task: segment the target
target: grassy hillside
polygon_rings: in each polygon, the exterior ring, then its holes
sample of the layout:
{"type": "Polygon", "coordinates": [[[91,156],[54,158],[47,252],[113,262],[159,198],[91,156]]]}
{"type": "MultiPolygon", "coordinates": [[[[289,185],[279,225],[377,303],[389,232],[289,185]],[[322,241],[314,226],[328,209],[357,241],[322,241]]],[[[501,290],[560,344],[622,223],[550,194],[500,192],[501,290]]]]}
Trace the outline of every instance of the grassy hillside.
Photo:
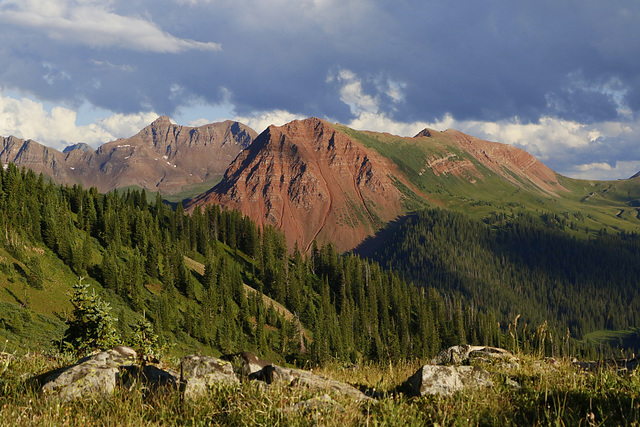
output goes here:
{"type": "Polygon", "coordinates": [[[407,207],[409,211],[426,206],[440,207],[467,214],[476,219],[481,219],[495,213],[551,213],[563,216],[574,225],[566,232],[577,235],[594,234],[603,228],[611,232],[620,231],[640,231],[640,178],[615,181],[586,181],[557,176],[560,183],[568,191],[556,191],[554,195],[542,190],[523,178],[511,173],[511,181],[489,169],[474,157],[454,144],[446,134],[434,131],[430,138],[404,138],[388,134],[358,131],[336,124],[339,130],[390,159],[397,165],[399,174],[398,179],[410,183],[413,190],[398,181],[398,186],[407,197],[407,207]],[[426,165],[433,159],[450,159],[461,166],[469,163],[471,172],[437,174],[426,165]]]}

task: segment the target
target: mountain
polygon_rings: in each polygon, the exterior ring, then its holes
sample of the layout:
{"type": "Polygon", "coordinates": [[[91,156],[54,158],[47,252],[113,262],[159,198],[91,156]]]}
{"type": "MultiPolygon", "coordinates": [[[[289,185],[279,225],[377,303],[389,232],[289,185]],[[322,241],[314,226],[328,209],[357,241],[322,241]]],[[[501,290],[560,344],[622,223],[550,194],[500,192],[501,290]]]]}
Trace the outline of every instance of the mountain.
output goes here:
{"type": "Polygon", "coordinates": [[[227,170],[223,179],[216,187],[192,200],[186,207],[192,211],[196,205],[216,203],[241,211],[260,224],[271,224],[283,230],[292,246],[297,241],[302,250],[309,250],[315,238],[322,242],[333,242],[338,250],[347,250],[403,212],[402,201],[404,197],[394,183],[395,165],[371,149],[365,147],[324,121],[316,118],[292,122],[280,127],[271,126],[256,139],[253,144],[239,155],[227,170]]]}
{"type": "Polygon", "coordinates": [[[63,154],[56,150],[42,145],[32,140],[23,140],[10,135],[8,138],[0,137],[0,161],[5,165],[10,162],[14,163],[19,166],[34,170],[36,173],[40,173],[62,183],[70,183],[74,182],[73,171],[65,163],[63,154]]]}
{"type": "Polygon", "coordinates": [[[42,173],[57,182],[67,184],[79,183],[86,187],[96,186],[101,193],[132,185],[166,194],[176,194],[189,186],[204,183],[213,183],[221,177],[227,167],[239,152],[250,144],[257,135],[255,131],[238,122],[228,121],[197,127],[189,127],[172,124],[166,116],[162,116],[131,138],[121,139],[104,144],[94,151],[85,144],[76,144],[60,152],[29,140],[25,141],[12,137],[1,139],[0,160],[4,163],[13,162],[42,173]]]}
{"type": "Polygon", "coordinates": [[[253,130],[237,122],[228,121],[197,127],[189,127],[172,124],[167,116],[162,116],[131,138],[121,139],[104,144],[92,153],[74,150],[67,154],[66,161],[75,168],[76,176],[81,177],[84,186],[96,186],[101,192],[133,185],[167,194],[173,194],[180,191],[187,185],[212,180],[220,177],[229,164],[241,150],[249,145],[257,135],[253,130]]]}
{"type": "Polygon", "coordinates": [[[320,243],[333,242],[339,251],[352,249],[391,220],[411,210],[427,205],[450,205],[454,198],[470,199],[485,194],[499,201],[506,194],[524,189],[546,197],[554,197],[567,190],[561,182],[561,177],[521,149],[507,145],[481,140],[454,130],[442,132],[426,129],[412,138],[395,136],[385,133],[357,131],[341,125],[335,125],[316,118],[292,122],[280,127],[272,126],[262,133],[250,147],[241,153],[231,165],[218,185],[189,202],[187,208],[214,203],[242,211],[260,224],[270,224],[282,229],[289,238],[290,244],[297,241],[301,249],[308,251],[315,238],[320,243]]]}

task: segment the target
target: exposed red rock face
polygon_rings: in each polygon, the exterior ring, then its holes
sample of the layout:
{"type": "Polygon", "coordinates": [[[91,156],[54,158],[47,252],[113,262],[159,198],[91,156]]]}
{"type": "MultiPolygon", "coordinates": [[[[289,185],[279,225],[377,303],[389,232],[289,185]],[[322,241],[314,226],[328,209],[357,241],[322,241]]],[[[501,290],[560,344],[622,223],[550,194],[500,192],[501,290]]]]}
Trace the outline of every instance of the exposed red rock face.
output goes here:
{"type": "MultiPolygon", "coordinates": [[[[453,129],[449,129],[439,134],[447,138],[450,143],[472,156],[482,164],[514,185],[522,186],[522,182],[527,182],[549,194],[555,195],[559,191],[568,191],[558,180],[559,175],[522,149],[510,145],[488,141],[473,137],[453,129]]],[[[437,176],[450,173],[460,177],[464,177],[471,182],[483,176],[469,159],[457,159],[453,153],[444,157],[430,159],[426,166],[430,168],[437,176]]],[[[430,137],[436,132],[425,129],[416,135],[415,138],[430,137]]]]}
{"type": "Polygon", "coordinates": [[[291,247],[297,242],[301,250],[309,250],[315,238],[320,243],[333,242],[339,251],[351,249],[389,220],[402,213],[401,194],[393,184],[389,176],[395,168],[391,162],[342,133],[336,131],[330,124],[315,117],[300,121],[295,121],[281,127],[271,126],[261,134],[249,148],[241,153],[228,169],[222,182],[208,192],[195,199],[186,207],[191,210],[197,205],[215,203],[240,210],[260,224],[270,224],[283,230],[291,247]]]}
{"type": "Polygon", "coordinates": [[[32,141],[25,141],[12,137],[0,139],[1,146],[0,159],[4,163],[13,162],[20,166],[25,166],[50,177],[57,182],[67,184],[79,183],[86,187],[95,186],[102,192],[131,185],[137,185],[146,189],[167,194],[178,192],[185,185],[194,184],[220,177],[238,153],[254,140],[258,133],[238,122],[227,121],[198,127],[186,127],[172,124],[168,118],[162,116],[135,136],[106,143],[94,151],[81,144],[65,153],[46,147],[32,141]]]}

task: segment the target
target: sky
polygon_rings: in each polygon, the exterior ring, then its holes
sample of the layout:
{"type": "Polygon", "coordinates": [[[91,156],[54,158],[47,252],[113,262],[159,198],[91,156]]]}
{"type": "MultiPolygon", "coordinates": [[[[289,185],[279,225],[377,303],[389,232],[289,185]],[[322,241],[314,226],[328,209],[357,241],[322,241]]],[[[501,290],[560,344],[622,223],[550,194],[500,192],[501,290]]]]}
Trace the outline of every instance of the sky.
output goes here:
{"type": "Polygon", "coordinates": [[[537,1],[497,0],[0,0],[0,135],[31,139],[58,149],[82,141],[96,147],[113,139],[132,136],[160,115],[168,115],[175,124],[194,126],[230,119],[241,121],[260,132],[270,125],[313,116],[357,128],[411,137],[426,127],[441,130],[453,128],[481,138],[519,146],[562,175],[587,179],[622,179],[640,172],[640,0],[541,0],[537,1]]]}

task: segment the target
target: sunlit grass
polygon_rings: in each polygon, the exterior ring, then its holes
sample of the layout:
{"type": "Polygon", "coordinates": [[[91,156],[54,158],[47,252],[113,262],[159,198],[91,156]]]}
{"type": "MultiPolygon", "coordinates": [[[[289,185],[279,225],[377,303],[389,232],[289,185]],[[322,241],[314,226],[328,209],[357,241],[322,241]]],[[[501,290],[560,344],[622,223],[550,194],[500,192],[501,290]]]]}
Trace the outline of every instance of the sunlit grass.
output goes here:
{"type": "Polygon", "coordinates": [[[250,426],[279,425],[326,425],[330,426],[379,425],[405,426],[444,425],[638,425],[640,418],[640,374],[636,372],[617,372],[611,369],[595,372],[583,372],[567,361],[548,361],[522,356],[516,364],[504,365],[498,363],[486,366],[493,376],[494,387],[490,389],[470,390],[447,397],[408,397],[394,391],[398,386],[419,368],[423,361],[414,360],[391,364],[387,363],[344,366],[336,364],[314,369],[315,373],[352,384],[370,393],[376,392],[379,399],[359,402],[331,391],[326,392],[336,403],[327,407],[295,411],[296,404],[325,394],[307,389],[279,385],[267,386],[259,382],[249,382],[233,386],[222,386],[211,391],[209,395],[194,400],[183,400],[177,390],[168,389],[152,394],[140,386],[128,391],[119,388],[110,398],[91,398],[63,404],[53,396],[43,397],[27,386],[25,379],[31,375],[69,364],[71,359],[60,356],[53,358],[42,355],[32,355],[0,362],[0,425],[124,425],[246,425],[250,426]]]}

